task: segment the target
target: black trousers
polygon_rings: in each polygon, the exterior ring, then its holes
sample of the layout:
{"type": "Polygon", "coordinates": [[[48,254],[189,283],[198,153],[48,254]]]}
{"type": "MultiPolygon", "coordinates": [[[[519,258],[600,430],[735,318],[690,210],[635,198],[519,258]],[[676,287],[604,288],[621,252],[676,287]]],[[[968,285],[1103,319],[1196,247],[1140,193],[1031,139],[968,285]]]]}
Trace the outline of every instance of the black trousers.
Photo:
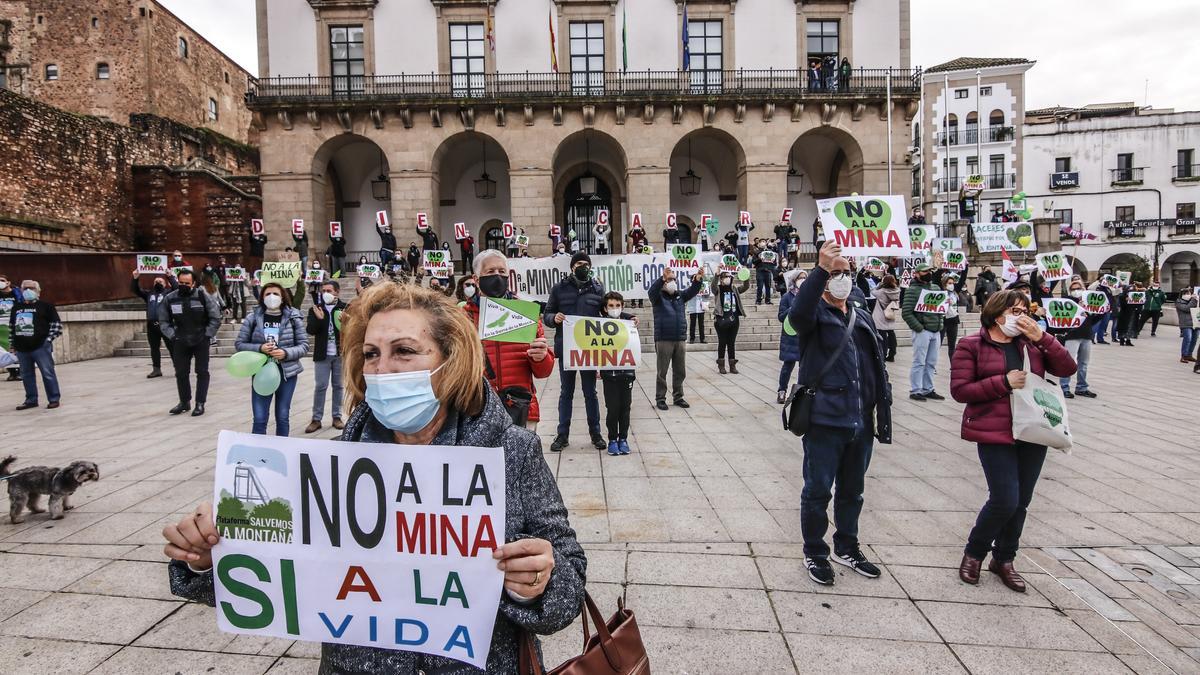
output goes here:
{"type": "Polygon", "coordinates": [[[731,361],[736,359],[735,347],[738,331],[741,323],[736,319],[726,322],[722,321],[714,324],[718,338],[718,361],[726,358],[726,354],[731,361]]]}
{"type": "Polygon", "coordinates": [[[990,551],[998,562],[1011,562],[1015,558],[1027,513],[1047,452],[1047,447],[1019,441],[1012,445],[978,444],[978,452],[989,491],[988,499],[979,513],[964,552],[978,560],[983,560],[990,551]]]}
{"type": "Polygon", "coordinates": [[[943,323],[943,334],[946,340],[949,357],[953,357],[957,341],[960,322],[959,316],[951,318],[946,318],[943,323]]]}
{"type": "Polygon", "coordinates": [[[1152,335],[1156,334],[1159,322],[1163,312],[1162,311],[1145,311],[1141,312],[1136,331],[1133,332],[1138,336],[1148,320],[1152,320],[1152,326],[1151,331],[1152,335]]]}
{"type": "Polygon", "coordinates": [[[161,351],[160,344],[165,343],[168,356],[174,361],[173,342],[165,337],[161,332],[158,322],[151,322],[147,321],[147,328],[148,342],[150,347],[153,370],[160,370],[161,366],[161,351]]]}
{"type": "Polygon", "coordinates": [[[606,423],[609,440],[628,439],[633,386],[636,378],[625,373],[610,375],[606,373],[602,378],[603,388],[606,410],[606,423]]]}
{"type": "Polygon", "coordinates": [[[190,384],[190,372],[193,358],[195,362],[196,384],[195,401],[199,404],[205,403],[209,384],[209,352],[210,346],[207,338],[202,338],[200,344],[194,345],[188,345],[179,340],[175,341],[173,352],[177,386],[180,402],[190,402],[192,398],[192,392],[190,384]]]}
{"type": "Polygon", "coordinates": [[[897,338],[894,330],[879,330],[879,332],[884,339],[885,355],[885,359],[889,360],[894,359],[897,352],[897,338]]]}
{"type": "Polygon", "coordinates": [[[699,335],[699,339],[702,343],[705,339],[705,315],[702,313],[691,313],[689,316],[689,341],[694,342],[697,338],[697,332],[699,335]]]}

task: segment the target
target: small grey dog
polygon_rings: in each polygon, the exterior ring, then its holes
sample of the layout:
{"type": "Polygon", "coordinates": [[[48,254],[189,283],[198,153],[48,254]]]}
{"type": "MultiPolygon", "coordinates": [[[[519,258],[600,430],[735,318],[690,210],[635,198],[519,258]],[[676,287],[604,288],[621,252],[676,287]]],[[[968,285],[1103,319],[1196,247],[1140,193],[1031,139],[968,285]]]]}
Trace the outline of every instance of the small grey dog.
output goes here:
{"type": "Polygon", "coordinates": [[[0,461],[0,480],[7,480],[10,503],[10,520],[14,525],[26,521],[21,512],[27,507],[32,514],[46,511],[38,505],[42,495],[49,495],[48,507],[51,519],[63,519],[65,510],[73,509],[68,499],[83,483],[100,480],[97,464],[87,461],[76,461],[63,468],[36,466],[25,468],[9,475],[7,470],[16,460],[16,456],[9,456],[0,461]]]}

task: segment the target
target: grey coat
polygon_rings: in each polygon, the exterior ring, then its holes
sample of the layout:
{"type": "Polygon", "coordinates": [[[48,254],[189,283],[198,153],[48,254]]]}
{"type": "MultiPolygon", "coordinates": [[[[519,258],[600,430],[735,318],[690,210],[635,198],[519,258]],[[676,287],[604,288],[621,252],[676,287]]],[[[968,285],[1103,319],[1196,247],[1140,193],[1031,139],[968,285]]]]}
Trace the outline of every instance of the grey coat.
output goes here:
{"type": "Polygon", "coordinates": [[[876,324],[877,330],[895,330],[900,319],[899,310],[897,310],[896,318],[890,321],[885,317],[884,310],[891,302],[899,302],[901,294],[901,288],[891,288],[877,287],[872,294],[876,301],[875,307],[872,313],[872,318],[876,324]]]}
{"type": "MultiPolygon", "coordinates": [[[[322,644],[321,675],[352,673],[358,675],[436,673],[443,675],[465,675],[518,672],[520,628],[543,636],[554,633],[570,625],[580,612],[586,578],[586,557],[569,523],[567,511],[551,471],[542,456],[540,439],[528,430],[514,426],[507,411],[491,388],[481,381],[487,395],[483,412],[477,417],[465,417],[452,410],[431,446],[504,447],[505,457],[506,499],[506,542],[524,538],[542,538],[552,543],[555,565],[543,596],[530,604],[520,604],[502,592],[485,672],[451,659],[418,653],[348,645],[322,644]]],[[[215,602],[212,571],[195,574],[182,562],[172,560],[168,571],[173,594],[213,606],[215,602]]],[[[376,421],[367,404],[360,404],[347,421],[341,440],[369,443],[394,443],[393,434],[376,421]]]]}
{"type": "MultiPolygon", "coordinates": [[[[302,359],[309,351],[308,336],[301,312],[289,306],[281,306],[281,320],[280,333],[276,344],[285,352],[286,356],[280,363],[283,377],[288,380],[303,371],[302,359]]],[[[263,331],[265,315],[265,309],[260,305],[250,315],[246,316],[240,329],[235,344],[238,351],[250,351],[259,352],[267,340],[263,331]]]]}
{"type": "Polygon", "coordinates": [[[1181,328],[1192,328],[1194,327],[1190,311],[1190,309],[1198,307],[1198,299],[1194,296],[1190,301],[1178,298],[1175,302],[1178,320],[1178,326],[1181,328]]]}

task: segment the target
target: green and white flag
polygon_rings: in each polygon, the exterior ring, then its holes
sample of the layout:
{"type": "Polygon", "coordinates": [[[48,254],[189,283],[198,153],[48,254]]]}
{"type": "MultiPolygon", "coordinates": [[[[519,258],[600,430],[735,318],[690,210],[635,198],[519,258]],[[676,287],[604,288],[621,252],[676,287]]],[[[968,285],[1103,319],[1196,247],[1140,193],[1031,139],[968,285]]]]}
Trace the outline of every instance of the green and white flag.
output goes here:
{"type": "Polygon", "coordinates": [[[536,339],[540,308],[537,303],[513,299],[498,299],[485,297],[480,300],[480,309],[478,327],[480,339],[501,342],[523,343],[527,344],[536,339]]]}

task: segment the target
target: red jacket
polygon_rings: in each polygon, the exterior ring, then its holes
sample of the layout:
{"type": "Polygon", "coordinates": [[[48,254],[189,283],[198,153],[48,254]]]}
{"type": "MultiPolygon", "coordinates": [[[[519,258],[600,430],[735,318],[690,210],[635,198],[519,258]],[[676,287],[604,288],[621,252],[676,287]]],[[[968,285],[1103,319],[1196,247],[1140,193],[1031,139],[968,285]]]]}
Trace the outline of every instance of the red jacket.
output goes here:
{"type": "MultiPolygon", "coordinates": [[[[966,404],[961,429],[961,437],[966,440],[986,444],[1013,444],[1012,415],[1009,397],[1011,390],[1006,377],[1007,372],[1003,348],[987,334],[987,329],[983,328],[977,334],[969,336],[958,342],[951,362],[951,393],[954,400],[966,404]]],[[[1064,347],[1046,331],[1039,342],[1032,343],[1022,335],[1015,339],[1025,352],[1025,370],[1044,377],[1048,371],[1052,376],[1067,377],[1075,374],[1076,364],[1064,347]]]]}
{"type": "MultiPolygon", "coordinates": [[[[553,349],[548,349],[546,358],[539,362],[534,362],[528,355],[528,345],[487,340],[482,341],[485,355],[491,365],[494,376],[489,378],[489,382],[497,392],[508,386],[521,386],[527,388],[533,395],[530,407],[529,420],[536,421],[540,420],[539,407],[533,378],[545,378],[550,376],[554,370],[555,360],[553,349]]],[[[478,326],[479,310],[478,301],[468,301],[463,307],[474,322],[478,326]]],[[[537,329],[537,338],[544,338],[544,328],[539,318],[537,329]]]]}

